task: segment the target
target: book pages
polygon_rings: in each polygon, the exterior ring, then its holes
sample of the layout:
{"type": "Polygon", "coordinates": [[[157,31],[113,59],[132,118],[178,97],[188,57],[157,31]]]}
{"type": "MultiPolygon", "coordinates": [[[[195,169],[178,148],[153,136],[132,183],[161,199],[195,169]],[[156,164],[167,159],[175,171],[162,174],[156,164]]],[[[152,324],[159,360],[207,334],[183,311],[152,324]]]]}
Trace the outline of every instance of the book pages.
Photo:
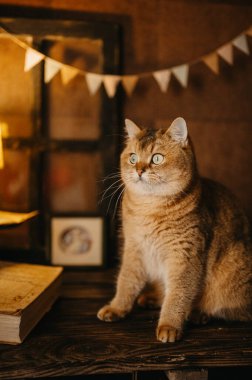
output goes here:
{"type": "Polygon", "coordinates": [[[52,267],[40,265],[36,265],[21,263],[13,263],[0,261],[0,314],[18,315],[44,291],[59,275],[62,271],[62,267],[52,267]]]}
{"type": "Polygon", "coordinates": [[[27,213],[17,213],[13,212],[3,211],[0,210],[0,226],[6,226],[15,224],[19,224],[27,220],[32,218],[37,215],[38,215],[38,211],[34,211],[27,213]]]}

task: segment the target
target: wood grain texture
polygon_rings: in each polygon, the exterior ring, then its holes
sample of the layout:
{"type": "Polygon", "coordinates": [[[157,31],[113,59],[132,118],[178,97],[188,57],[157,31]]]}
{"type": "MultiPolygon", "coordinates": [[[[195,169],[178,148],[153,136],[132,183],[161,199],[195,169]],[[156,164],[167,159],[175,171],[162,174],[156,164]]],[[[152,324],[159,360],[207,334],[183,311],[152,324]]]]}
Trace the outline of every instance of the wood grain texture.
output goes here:
{"type": "Polygon", "coordinates": [[[183,341],[173,344],[163,344],[156,341],[155,334],[155,329],[158,317],[158,311],[147,311],[136,308],[126,320],[114,324],[100,322],[96,317],[96,312],[111,296],[113,292],[114,273],[110,270],[106,272],[65,272],[61,298],[20,346],[0,345],[0,379],[15,379],[38,377],[48,377],[93,374],[127,373],[138,371],[155,371],[188,368],[204,368],[232,366],[249,366],[252,362],[252,323],[235,323],[213,322],[203,327],[196,327],[188,326],[183,341]]]}
{"type": "Polygon", "coordinates": [[[177,370],[179,371],[167,371],[167,376],[168,380],[208,380],[208,372],[205,370],[181,370],[183,371],[177,370]]]}

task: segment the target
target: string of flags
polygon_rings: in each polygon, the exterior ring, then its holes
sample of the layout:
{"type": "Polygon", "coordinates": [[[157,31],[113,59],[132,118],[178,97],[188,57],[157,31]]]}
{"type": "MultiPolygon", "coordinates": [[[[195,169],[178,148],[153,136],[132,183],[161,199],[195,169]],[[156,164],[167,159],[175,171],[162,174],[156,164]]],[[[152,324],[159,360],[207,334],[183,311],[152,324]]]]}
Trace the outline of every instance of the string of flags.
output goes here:
{"type": "Polygon", "coordinates": [[[32,48],[27,44],[5,30],[1,28],[5,34],[21,47],[25,49],[24,72],[28,72],[41,62],[44,61],[45,66],[44,71],[44,82],[49,83],[59,72],[63,85],[67,85],[70,81],[78,75],[84,76],[86,81],[89,92],[93,96],[103,84],[109,98],[113,98],[115,95],[120,82],[127,95],[131,96],[140,78],[153,76],[157,83],[160,89],[163,93],[167,92],[171,77],[175,77],[182,87],[186,88],[188,84],[189,70],[190,66],[197,63],[202,62],[215,74],[219,75],[219,58],[223,59],[228,65],[234,65],[233,47],[248,55],[250,54],[247,38],[247,36],[252,37],[252,26],[230,41],[219,47],[215,50],[206,55],[202,56],[191,62],[161,70],[151,72],[132,75],[114,75],[91,73],[63,63],[53,59],[32,48]]]}

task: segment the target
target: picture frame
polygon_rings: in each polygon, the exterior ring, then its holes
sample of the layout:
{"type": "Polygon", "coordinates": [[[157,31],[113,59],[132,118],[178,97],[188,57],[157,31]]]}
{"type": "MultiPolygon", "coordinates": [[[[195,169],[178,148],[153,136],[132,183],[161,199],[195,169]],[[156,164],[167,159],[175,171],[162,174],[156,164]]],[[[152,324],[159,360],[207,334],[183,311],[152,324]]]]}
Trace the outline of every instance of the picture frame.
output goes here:
{"type": "Polygon", "coordinates": [[[90,268],[105,267],[105,221],[103,216],[84,215],[76,214],[61,214],[51,216],[49,225],[50,225],[49,237],[50,255],[50,261],[52,265],[60,265],[68,267],[83,267],[90,268]]]}

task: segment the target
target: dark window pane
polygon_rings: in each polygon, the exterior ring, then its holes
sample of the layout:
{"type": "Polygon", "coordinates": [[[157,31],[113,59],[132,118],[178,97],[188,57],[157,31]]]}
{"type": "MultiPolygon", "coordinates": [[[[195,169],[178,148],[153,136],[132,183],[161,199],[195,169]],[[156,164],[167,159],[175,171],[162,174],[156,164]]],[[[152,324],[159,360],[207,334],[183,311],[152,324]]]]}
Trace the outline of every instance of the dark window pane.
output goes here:
{"type": "Polygon", "coordinates": [[[72,211],[95,212],[99,208],[97,207],[99,192],[99,180],[101,177],[101,167],[102,165],[100,155],[97,153],[74,153],[51,153],[49,159],[48,178],[49,182],[49,186],[46,185],[47,192],[46,196],[49,201],[50,209],[55,212],[72,211]]]}
{"type": "Polygon", "coordinates": [[[103,45],[101,40],[92,40],[85,38],[60,38],[54,41],[49,39],[44,44],[47,55],[59,62],[70,65],[62,68],[61,73],[59,73],[46,85],[47,105],[48,110],[47,117],[47,125],[49,129],[49,134],[51,138],[60,139],[72,139],[70,140],[80,139],[97,140],[100,136],[100,125],[99,121],[100,117],[101,98],[99,90],[93,97],[89,93],[84,74],[85,71],[98,72],[102,72],[103,62],[103,45]],[[66,84],[63,84],[62,77],[64,70],[71,70],[72,67],[79,69],[78,74],[70,81],[66,84]]]}
{"type": "Polygon", "coordinates": [[[30,150],[15,151],[6,149],[4,151],[4,168],[0,170],[0,209],[3,209],[11,211],[28,211],[30,207],[29,196],[29,187],[30,165],[30,159],[31,155],[30,150]]]}
{"type": "Polygon", "coordinates": [[[29,222],[25,222],[19,226],[7,229],[0,229],[0,246],[3,247],[7,247],[11,249],[17,248],[24,249],[29,249],[30,247],[30,235],[29,222]]]}

